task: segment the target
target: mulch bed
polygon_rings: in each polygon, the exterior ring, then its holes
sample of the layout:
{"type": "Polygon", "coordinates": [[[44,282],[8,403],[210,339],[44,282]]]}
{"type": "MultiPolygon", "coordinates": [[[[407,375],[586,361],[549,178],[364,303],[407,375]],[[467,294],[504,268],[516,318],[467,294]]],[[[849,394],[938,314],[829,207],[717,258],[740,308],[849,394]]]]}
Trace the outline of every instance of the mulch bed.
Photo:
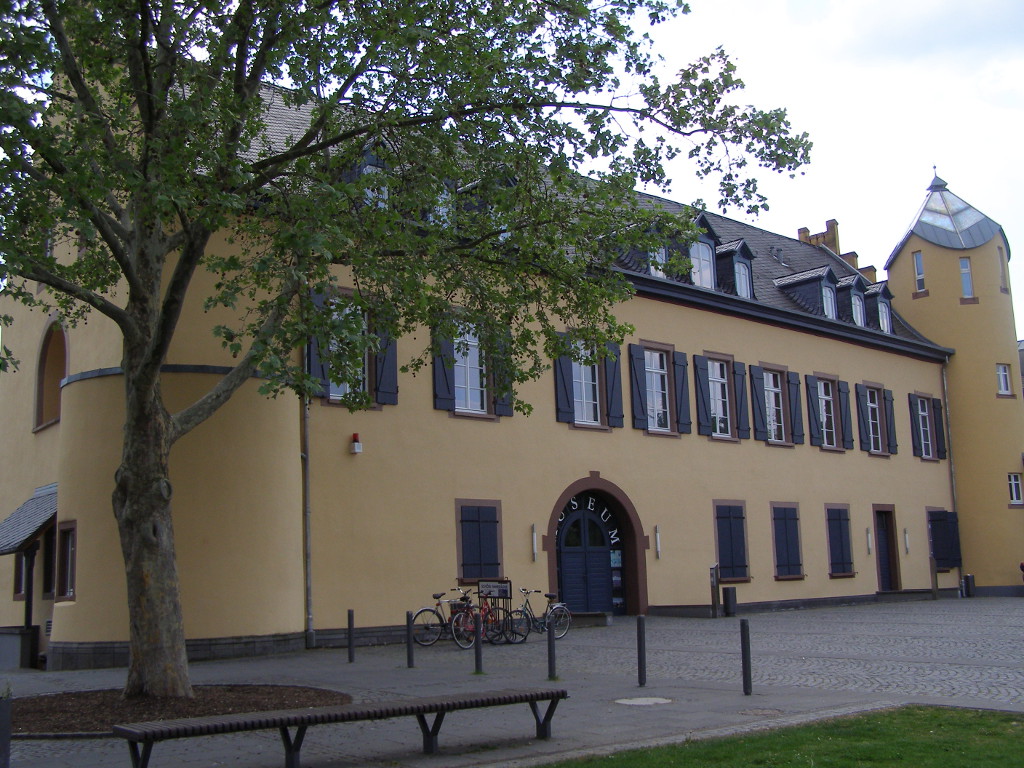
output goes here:
{"type": "Polygon", "coordinates": [[[73,692],[17,698],[12,700],[12,729],[14,735],[88,733],[109,733],[115,724],[223,714],[346,704],[351,701],[350,695],[330,690],[299,686],[263,685],[212,685],[194,687],[194,697],[190,699],[141,697],[124,698],[120,689],[73,692]]]}

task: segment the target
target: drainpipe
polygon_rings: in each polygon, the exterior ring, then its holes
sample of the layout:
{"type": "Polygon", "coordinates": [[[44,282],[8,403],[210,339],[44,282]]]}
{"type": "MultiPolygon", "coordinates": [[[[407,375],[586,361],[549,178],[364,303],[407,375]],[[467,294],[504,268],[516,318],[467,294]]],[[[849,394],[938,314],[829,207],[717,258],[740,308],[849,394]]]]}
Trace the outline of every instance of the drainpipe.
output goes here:
{"type": "Polygon", "coordinates": [[[311,530],[310,460],[309,455],[309,397],[303,396],[300,400],[302,410],[301,433],[301,461],[302,481],[303,553],[305,624],[305,648],[310,649],[316,648],[316,641],[314,625],[312,595],[311,530]]]}

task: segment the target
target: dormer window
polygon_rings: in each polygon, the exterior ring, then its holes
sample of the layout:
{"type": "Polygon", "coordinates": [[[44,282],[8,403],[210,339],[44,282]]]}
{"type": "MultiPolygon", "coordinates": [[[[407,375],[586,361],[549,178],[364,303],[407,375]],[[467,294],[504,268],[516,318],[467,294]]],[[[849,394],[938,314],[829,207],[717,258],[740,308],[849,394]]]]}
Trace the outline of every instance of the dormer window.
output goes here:
{"type": "Polygon", "coordinates": [[[692,264],[691,271],[691,280],[694,285],[711,289],[715,289],[715,265],[712,247],[705,242],[697,241],[690,246],[689,255],[692,264]]]}
{"type": "Polygon", "coordinates": [[[822,285],[822,309],[825,316],[830,319],[837,319],[837,309],[835,289],[829,285],[822,285]]]}
{"type": "Polygon", "coordinates": [[[862,296],[858,294],[851,294],[852,310],[852,314],[854,322],[857,326],[864,327],[866,324],[866,316],[864,300],[862,296]]]}
{"type": "Polygon", "coordinates": [[[667,261],[667,249],[663,246],[648,253],[648,258],[650,273],[651,275],[663,278],[667,277],[665,269],[667,261]]]}
{"type": "Polygon", "coordinates": [[[751,266],[744,261],[735,261],[735,277],[736,291],[737,295],[743,298],[749,299],[753,298],[753,294],[751,276],[751,266]]]}
{"type": "Polygon", "coordinates": [[[887,302],[880,301],[878,305],[879,321],[879,326],[881,331],[888,334],[892,334],[892,329],[891,310],[887,302]]]}

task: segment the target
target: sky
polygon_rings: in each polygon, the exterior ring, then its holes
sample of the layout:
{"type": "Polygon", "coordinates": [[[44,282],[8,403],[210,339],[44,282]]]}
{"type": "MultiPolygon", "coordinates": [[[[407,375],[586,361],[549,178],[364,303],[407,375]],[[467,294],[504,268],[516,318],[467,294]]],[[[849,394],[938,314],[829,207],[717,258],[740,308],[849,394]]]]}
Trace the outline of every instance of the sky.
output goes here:
{"type": "MultiPolygon", "coordinates": [[[[1024,155],[1020,137],[1024,122],[1024,3],[1019,0],[690,0],[691,13],[652,29],[656,49],[671,72],[721,45],[731,56],[746,87],[739,98],[762,109],[784,107],[796,132],[807,132],[814,144],[809,165],[798,178],[761,172],[759,187],[768,196],[770,210],[753,219],[731,209],[726,215],[795,239],[799,227],[822,233],[829,218],[838,221],[841,250],[858,252],[861,265],[875,265],[879,272],[917,215],[935,173],[947,182],[949,190],[1003,227],[1011,248],[1010,270],[1018,339],[1024,339],[1024,155]]],[[[710,204],[717,199],[712,189],[697,186],[684,160],[668,165],[673,182],[668,197],[685,203],[701,197],[710,204]]]]}

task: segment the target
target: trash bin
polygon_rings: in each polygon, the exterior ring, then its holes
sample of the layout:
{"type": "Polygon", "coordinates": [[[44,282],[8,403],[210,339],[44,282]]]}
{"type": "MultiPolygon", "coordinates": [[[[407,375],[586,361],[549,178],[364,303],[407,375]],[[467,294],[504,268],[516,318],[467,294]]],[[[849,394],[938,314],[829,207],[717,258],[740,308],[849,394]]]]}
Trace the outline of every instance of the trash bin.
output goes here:
{"type": "Polygon", "coordinates": [[[736,587],[732,586],[727,586],[722,589],[724,613],[725,617],[731,617],[736,615],[736,587]]]}
{"type": "Polygon", "coordinates": [[[975,597],[975,578],[973,574],[964,574],[963,578],[962,591],[964,597],[975,597]]]}

